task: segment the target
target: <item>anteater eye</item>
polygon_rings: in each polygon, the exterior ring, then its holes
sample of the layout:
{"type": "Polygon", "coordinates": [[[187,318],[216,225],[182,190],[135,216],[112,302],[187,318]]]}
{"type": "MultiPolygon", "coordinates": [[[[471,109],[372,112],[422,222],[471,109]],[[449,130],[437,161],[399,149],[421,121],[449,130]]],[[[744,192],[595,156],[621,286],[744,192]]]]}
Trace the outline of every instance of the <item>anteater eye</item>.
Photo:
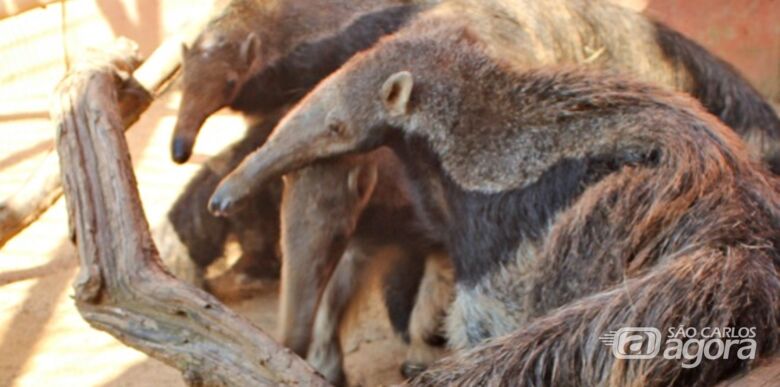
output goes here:
{"type": "Polygon", "coordinates": [[[226,84],[225,86],[227,91],[232,91],[236,86],[237,81],[236,80],[231,78],[231,79],[226,80],[226,84]]]}
{"type": "Polygon", "coordinates": [[[340,135],[344,133],[345,131],[345,125],[341,122],[333,122],[328,125],[328,131],[332,133],[333,134],[340,135]]]}

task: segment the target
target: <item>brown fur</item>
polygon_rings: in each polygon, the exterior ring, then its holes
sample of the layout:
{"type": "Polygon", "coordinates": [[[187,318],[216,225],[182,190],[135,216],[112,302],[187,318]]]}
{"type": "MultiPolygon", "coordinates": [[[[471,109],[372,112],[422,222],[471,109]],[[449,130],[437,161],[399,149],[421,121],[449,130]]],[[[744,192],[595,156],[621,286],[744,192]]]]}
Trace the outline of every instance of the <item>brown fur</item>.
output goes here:
{"type": "Polygon", "coordinates": [[[252,128],[245,138],[225,151],[209,164],[219,164],[221,169],[216,171],[210,166],[205,167],[194,177],[169,214],[177,232],[199,266],[204,268],[221,254],[225,240],[230,233],[238,236],[247,257],[256,256],[257,262],[243,259],[224,276],[211,283],[213,292],[223,294],[222,289],[235,289],[239,293],[251,292],[258,277],[265,277],[274,268],[267,265],[278,236],[278,196],[256,195],[253,200],[256,210],[242,214],[237,219],[223,220],[215,218],[204,212],[207,198],[218,181],[244,157],[248,151],[262,144],[270,130],[267,123],[282,110],[356,51],[397,27],[418,10],[413,2],[396,0],[380,1],[305,2],[289,1],[234,0],[223,2],[223,9],[208,25],[191,48],[184,48],[182,99],[173,142],[173,158],[180,163],[189,158],[196,135],[203,121],[216,110],[227,105],[243,113],[251,120],[264,120],[266,132],[259,135],[252,128]],[[234,283],[244,277],[246,284],[234,283]],[[243,87],[248,81],[253,87],[243,87]],[[260,254],[251,254],[258,249],[260,254]]]}
{"type": "MultiPolygon", "coordinates": [[[[405,289],[418,287],[421,278],[412,273],[418,269],[421,276],[426,257],[440,250],[440,246],[427,238],[413,214],[407,180],[396,157],[387,149],[381,149],[366,155],[329,160],[285,176],[285,189],[282,207],[282,248],[284,259],[280,308],[281,342],[298,353],[308,354],[310,361],[333,383],[340,384],[344,381],[341,366],[342,355],[337,332],[342,313],[356,289],[364,265],[381,248],[392,247],[399,250],[408,264],[403,283],[392,282],[385,285],[402,293],[391,292],[385,295],[388,307],[400,302],[399,308],[389,310],[391,319],[403,319],[394,326],[401,333],[407,330],[404,314],[412,314],[412,307],[404,305],[405,289]]],[[[448,306],[445,296],[417,303],[426,310],[417,312],[415,319],[436,325],[442,321],[442,314],[437,312],[448,306]]],[[[423,352],[429,344],[419,341],[413,344],[423,352]]],[[[438,287],[441,294],[452,294],[446,285],[438,287]]],[[[432,358],[416,361],[423,364],[432,358]]]]}
{"type": "Polygon", "coordinates": [[[455,264],[457,294],[449,333],[457,347],[477,347],[445,360],[412,383],[423,385],[709,385],[753,366],[754,361],[737,359],[705,360],[695,369],[683,369],[678,362],[661,359],[617,360],[596,338],[624,326],[673,327],[756,327],[759,360],[780,348],[780,184],[761,167],[751,162],[743,142],[690,98],[617,77],[581,71],[529,70],[521,58],[503,58],[507,36],[475,27],[458,12],[456,17],[442,14],[433,16],[352,61],[324,82],[282,121],[264,147],[243,162],[218,188],[210,204],[213,211],[230,212],[238,208],[244,195],[268,178],[328,158],[390,144],[405,163],[417,190],[417,202],[433,232],[441,232],[455,264]],[[483,340],[503,336],[485,344],[483,340]]]}
{"type": "MultiPolygon", "coordinates": [[[[492,37],[491,51],[496,56],[523,66],[534,66],[552,63],[576,63],[611,67],[635,73],[646,80],[681,89],[694,90],[695,83],[689,69],[667,57],[655,39],[656,26],[643,17],[614,6],[604,6],[581,1],[547,2],[543,3],[503,2],[488,2],[476,6],[467,2],[455,2],[430,13],[443,18],[467,18],[469,23],[479,30],[478,35],[492,37]]],[[[513,181],[503,181],[514,174],[508,173],[500,176],[494,176],[489,190],[498,190],[513,181]]],[[[431,195],[430,199],[443,202],[442,189],[436,194],[431,195]]],[[[486,166],[480,172],[491,172],[490,166],[486,166]]],[[[468,181],[470,176],[456,176],[464,181],[468,181]]],[[[306,233],[306,228],[298,228],[297,232],[306,233]]],[[[772,142],[771,136],[760,137],[772,142]]],[[[446,210],[446,206],[437,207],[446,210]]],[[[482,168],[479,164],[474,168],[482,168]]]]}
{"type": "MultiPolygon", "coordinates": [[[[656,36],[658,32],[657,25],[641,15],[622,7],[602,1],[568,0],[555,0],[542,3],[516,0],[449,0],[418,15],[415,21],[396,34],[405,37],[419,36],[434,39],[433,34],[440,34],[442,39],[446,38],[447,31],[431,32],[441,23],[451,22],[460,25],[469,25],[474,35],[487,42],[486,54],[518,67],[531,68],[548,65],[584,65],[633,75],[640,80],[684,91],[692,91],[696,86],[689,68],[679,63],[681,58],[665,56],[656,36]]],[[[717,115],[739,116],[739,120],[766,123],[767,127],[743,127],[743,134],[749,137],[757,155],[776,148],[762,143],[780,136],[780,122],[774,112],[763,112],[769,105],[759,97],[744,98],[755,102],[758,113],[749,109],[741,109],[719,102],[736,100],[751,92],[751,86],[734,73],[730,67],[700,48],[695,52],[699,57],[685,59],[698,61],[696,76],[701,77],[709,75],[712,79],[695,79],[698,84],[717,83],[726,78],[732,83],[704,95],[714,107],[725,111],[713,111],[717,115]]],[[[330,93],[326,98],[358,98],[335,90],[320,90],[320,95],[330,93]]],[[[233,199],[241,200],[239,192],[245,195],[252,190],[248,183],[241,187],[232,187],[233,199]]],[[[398,69],[401,61],[389,57],[381,66],[398,69]]],[[[365,87],[371,94],[358,96],[370,100],[376,93],[375,89],[365,87]]],[[[366,74],[355,74],[353,78],[360,82],[367,82],[366,74]]],[[[404,59],[413,61],[417,56],[428,55],[424,52],[417,52],[404,59]]],[[[446,70],[449,63],[438,61],[432,65],[446,70]]],[[[671,42],[691,44],[677,35],[671,42]]],[[[376,76],[373,80],[377,89],[384,78],[376,76]]],[[[256,179],[235,180],[238,186],[256,179]]]]}
{"type": "Polygon", "coordinates": [[[306,357],[307,361],[329,381],[336,386],[346,385],[346,378],[343,368],[343,352],[339,332],[339,325],[350,302],[360,286],[360,282],[364,276],[364,266],[371,258],[370,253],[363,251],[357,246],[351,246],[339,261],[334,274],[327,283],[323,293],[320,305],[316,310],[316,315],[311,327],[307,326],[311,331],[311,342],[306,357]]]}
{"type": "MultiPolygon", "coordinates": [[[[267,72],[274,79],[281,65],[275,65],[303,43],[316,40],[334,33],[350,25],[364,13],[384,6],[405,5],[408,1],[307,1],[303,3],[296,1],[234,0],[223,2],[223,10],[210,22],[191,48],[185,48],[183,54],[182,96],[172,150],[176,162],[185,162],[190,156],[197,132],[207,117],[222,107],[230,105],[250,116],[261,110],[262,116],[272,116],[284,108],[275,104],[259,109],[243,100],[254,100],[253,95],[241,96],[242,87],[254,76],[267,72]]],[[[266,137],[253,135],[250,129],[250,135],[220,156],[220,160],[228,159],[229,169],[216,174],[208,167],[201,170],[190,183],[171,210],[170,215],[177,233],[190,251],[193,259],[201,267],[205,267],[221,254],[226,237],[231,233],[241,235],[242,249],[249,252],[260,241],[262,253],[270,246],[275,246],[278,227],[276,215],[261,211],[243,214],[250,221],[216,219],[204,213],[207,195],[212,192],[215,185],[251,149],[260,145],[266,137]],[[258,232],[262,235],[246,235],[258,232]]],[[[247,274],[253,277],[266,269],[266,254],[246,254],[250,258],[255,255],[257,262],[245,259],[229,273],[231,278],[247,274]],[[248,273],[238,272],[250,268],[248,273]]],[[[360,47],[354,42],[345,41],[343,50],[326,50],[314,58],[299,55],[288,60],[294,64],[339,61],[334,55],[348,53],[352,46],[360,47]]],[[[271,90],[284,96],[304,91],[291,90],[299,85],[280,83],[271,90]]],[[[267,203],[267,195],[256,195],[254,202],[269,209],[277,209],[278,202],[267,203]]],[[[265,86],[266,79],[261,77],[253,83],[253,87],[265,86]]],[[[317,77],[314,70],[307,77],[317,77]]]]}
{"type": "MultiPolygon", "coordinates": [[[[553,63],[579,63],[613,67],[639,74],[643,79],[687,90],[698,89],[690,65],[668,55],[655,38],[658,30],[655,25],[639,15],[614,6],[577,0],[538,3],[517,1],[486,2],[477,6],[468,2],[454,3],[435,11],[448,17],[468,18],[473,25],[484,30],[480,34],[493,36],[496,46],[495,53],[510,55],[512,60],[530,65],[553,63]]],[[[354,4],[310,4],[301,8],[294,2],[269,1],[265,2],[236,0],[209,26],[195,45],[185,56],[184,94],[179,123],[185,132],[194,128],[194,133],[208,114],[223,106],[230,105],[242,111],[251,112],[267,101],[248,97],[239,91],[251,76],[281,61],[303,42],[313,42],[348,25],[359,14],[379,7],[401,4],[406,2],[362,2],[354,4]],[[259,46],[245,45],[252,31],[258,38],[259,46]],[[242,57],[243,47],[249,47],[254,56],[242,57]],[[262,102],[236,103],[241,98],[262,102]],[[232,80],[232,87],[226,87],[228,79],[232,80]]],[[[773,153],[772,141],[775,136],[751,127],[756,148],[767,154],[773,153]]],[[[719,93],[703,93],[713,99],[743,101],[742,95],[725,98],[719,93]]],[[[739,115],[743,110],[726,105],[722,110],[739,115]]],[[[720,71],[706,71],[712,78],[725,79],[720,71]]],[[[282,95],[300,91],[282,87],[277,92],[282,95]]],[[[317,67],[318,58],[303,57],[298,61],[310,61],[317,67]]],[[[264,82],[250,83],[252,88],[263,88],[264,82]]],[[[194,134],[184,142],[191,149],[194,138],[194,134]]],[[[188,150],[180,154],[179,159],[188,154],[188,150]]],[[[303,228],[297,232],[312,234],[303,228]]],[[[308,70],[295,74],[310,74],[308,70]]]]}
{"type": "Polygon", "coordinates": [[[442,357],[442,350],[438,348],[446,341],[446,332],[443,324],[453,298],[454,275],[451,261],[446,254],[429,257],[426,262],[425,275],[421,284],[412,314],[409,329],[410,342],[402,369],[403,376],[410,378],[416,376],[436,360],[442,357]]]}
{"type": "MultiPolygon", "coordinates": [[[[184,162],[189,156],[198,130],[206,117],[221,107],[228,106],[247,115],[264,115],[296,100],[319,80],[362,47],[366,47],[380,36],[391,31],[417,11],[416,5],[430,1],[389,0],[373,1],[280,1],[232,0],[221,14],[211,21],[192,47],[184,50],[182,98],[172,151],[175,161],[184,162]]],[[[312,184],[305,183],[318,169],[295,181],[299,195],[291,194],[286,206],[284,228],[296,230],[297,236],[282,239],[282,249],[287,261],[283,267],[281,317],[282,341],[304,356],[312,334],[311,327],[317,304],[335,266],[362,215],[364,203],[358,204],[345,188],[350,170],[361,167],[355,163],[319,175],[312,184]],[[318,213],[325,224],[318,224],[314,213],[318,213]],[[310,206],[313,202],[323,206],[321,210],[310,206]],[[327,199],[338,194],[338,200],[327,199]]],[[[184,221],[179,222],[185,231],[194,231],[223,241],[228,231],[245,234],[258,229],[250,221],[228,230],[224,220],[213,218],[190,225],[184,221]],[[197,227],[213,225],[224,227],[197,227]]],[[[396,187],[388,190],[387,194],[371,196],[375,207],[379,200],[386,200],[381,206],[394,206],[396,187]]],[[[323,305],[320,309],[326,316],[338,316],[338,308],[349,299],[323,305]]],[[[205,209],[205,204],[190,194],[180,199],[189,206],[205,209]]],[[[198,178],[190,186],[192,191],[209,190],[208,185],[198,178]]],[[[231,269],[229,278],[240,278],[242,265],[231,269]]],[[[238,214],[243,218],[261,215],[254,210],[238,214]]],[[[269,224],[274,220],[257,217],[257,225],[269,224]]],[[[328,320],[326,326],[336,326],[339,321],[328,320]]],[[[214,244],[213,250],[221,251],[221,244],[214,244]]],[[[264,232],[255,239],[272,235],[264,232]]],[[[263,202],[269,209],[277,206],[263,202]]],[[[422,268],[422,259],[416,265],[422,268]]]]}
{"type": "Polygon", "coordinates": [[[282,188],[280,180],[253,195],[254,200],[250,207],[237,216],[228,219],[215,217],[206,210],[209,196],[220,180],[239,164],[241,160],[255,148],[263,144],[268,135],[277,122],[281,112],[251,125],[242,139],[223,150],[204,164],[187,185],[169,210],[167,216],[178,240],[186,247],[191,262],[202,272],[217,259],[222,256],[226,241],[232,233],[236,237],[242,249],[242,256],[229,272],[205,285],[213,292],[222,298],[237,296],[245,296],[243,289],[256,287],[264,280],[278,278],[281,264],[281,259],[278,253],[279,227],[279,204],[282,188]],[[247,282],[238,287],[238,292],[226,292],[226,288],[236,288],[233,280],[243,276],[247,282]]]}
{"type": "MultiPolygon", "coordinates": [[[[311,342],[305,359],[334,385],[347,385],[347,381],[343,368],[344,355],[340,333],[347,309],[352,302],[358,299],[358,292],[366,287],[365,281],[371,277],[369,266],[381,268],[380,272],[387,287],[387,277],[394,268],[406,264],[419,264],[422,257],[412,256],[401,246],[396,245],[380,246],[362,246],[359,242],[350,244],[340,260],[322,295],[312,328],[311,342]]],[[[431,343],[430,338],[444,333],[435,329],[444,325],[444,311],[450,304],[452,292],[451,282],[442,281],[441,276],[447,276],[447,264],[443,267],[435,266],[427,273],[418,293],[409,329],[411,338],[403,370],[410,372],[410,376],[416,376],[434,361],[442,357],[441,343],[431,343]],[[425,332],[412,329],[428,325],[433,326],[433,330],[425,332]],[[435,291],[434,295],[425,295],[425,291],[435,291]],[[416,366],[409,368],[410,363],[416,366]]],[[[434,262],[449,261],[446,256],[430,257],[426,262],[434,262]]],[[[419,281],[419,277],[407,271],[406,275],[419,281]]]]}
{"type": "MultiPolygon", "coordinates": [[[[416,3],[410,0],[376,0],[366,1],[344,0],[230,0],[222,11],[209,22],[190,48],[184,47],[182,70],[182,96],[172,146],[173,161],[184,162],[189,158],[198,132],[204,121],[217,110],[229,106],[247,114],[263,113],[280,108],[287,103],[295,102],[296,98],[285,98],[304,92],[333,69],[318,75],[318,68],[341,63],[363,45],[374,41],[362,42],[363,36],[374,35],[382,36],[384,27],[392,30],[393,20],[388,21],[388,26],[377,27],[381,31],[373,31],[371,25],[360,27],[350,35],[344,37],[341,48],[326,38],[350,26],[368,13],[389,7],[416,3]],[[252,89],[267,88],[269,92],[278,94],[279,102],[263,95],[257,95],[257,89],[247,94],[244,89],[250,83],[252,89]],[[304,47],[321,40],[328,50],[318,50],[304,47]],[[296,78],[287,79],[284,73],[296,69],[296,78]],[[314,77],[310,85],[295,83],[314,77]]],[[[383,19],[379,17],[372,22],[379,24],[383,19]]],[[[421,0],[416,2],[425,4],[429,0],[421,0]]]]}
{"type": "MultiPolygon", "coordinates": [[[[172,156],[178,163],[189,159],[198,129],[208,116],[225,105],[243,113],[251,120],[261,119],[267,122],[338,66],[356,51],[371,44],[380,36],[394,30],[417,11],[417,2],[396,0],[323,2],[234,0],[222,2],[222,11],[213,18],[191,47],[184,49],[182,88],[183,93],[172,146],[172,156]]],[[[252,128],[245,138],[225,151],[209,164],[221,164],[220,172],[207,165],[195,176],[170,212],[174,227],[199,267],[204,268],[220,255],[229,234],[237,235],[247,258],[256,257],[257,262],[244,258],[224,276],[210,283],[213,291],[221,295],[228,289],[231,293],[251,294],[259,277],[267,277],[269,271],[276,272],[266,257],[273,256],[278,234],[278,196],[255,194],[253,211],[246,211],[235,219],[225,220],[214,218],[204,211],[208,194],[212,192],[217,182],[245,156],[248,151],[262,144],[271,128],[258,136],[252,128]]]]}

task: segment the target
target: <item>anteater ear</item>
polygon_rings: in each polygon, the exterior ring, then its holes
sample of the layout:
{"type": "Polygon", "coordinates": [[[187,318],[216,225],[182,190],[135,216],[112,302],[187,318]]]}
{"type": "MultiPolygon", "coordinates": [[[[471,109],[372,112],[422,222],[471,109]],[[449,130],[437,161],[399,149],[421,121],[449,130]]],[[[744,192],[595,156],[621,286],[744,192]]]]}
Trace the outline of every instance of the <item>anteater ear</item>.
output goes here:
{"type": "Polygon", "coordinates": [[[244,63],[248,67],[252,65],[253,61],[259,56],[260,44],[261,43],[260,39],[257,35],[253,32],[248,35],[246,39],[242,42],[240,51],[241,59],[244,63]]]}
{"type": "Polygon", "coordinates": [[[381,89],[381,95],[382,101],[391,115],[396,116],[407,114],[414,81],[411,73],[407,71],[402,71],[392,75],[386,80],[381,89]]]}
{"type": "Polygon", "coordinates": [[[181,48],[182,58],[186,58],[187,57],[189,52],[189,48],[186,43],[182,42],[181,48]]]}
{"type": "Polygon", "coordinates": [[[358,199],[358,208],[364,208],[368,203],[372,195],[378,179],[378,166],[372,162],[358,165],[352,168],[349,172],[347,184],[350,191],[357,195],[358,199]]]}

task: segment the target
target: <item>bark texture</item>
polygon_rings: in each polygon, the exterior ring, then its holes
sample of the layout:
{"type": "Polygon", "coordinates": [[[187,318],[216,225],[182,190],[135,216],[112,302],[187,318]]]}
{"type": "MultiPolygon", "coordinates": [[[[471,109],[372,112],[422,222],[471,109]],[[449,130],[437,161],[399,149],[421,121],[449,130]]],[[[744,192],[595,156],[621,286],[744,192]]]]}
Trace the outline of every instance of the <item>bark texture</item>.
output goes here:
{"type": "Polygon", "coordinates": [[[57,87],[50,115],[57,128],[57,149],[71,228],[78,247],[81,269],[75,284],[77,307],[84,318],[94,327],[108,332],[124,343],[181,370],[190,385],[206,386],[294,385],[321,386],[328,385],[309,365],[250,323],[227,308],[207,293],[178,281],[163,268],[142,209],[128,149],[123,131],[145,108],[152,99],[149,94],[131,74],[138,63],[133,46],[124,44],[109,55],[98,55],[75,67],[57,87]]]}

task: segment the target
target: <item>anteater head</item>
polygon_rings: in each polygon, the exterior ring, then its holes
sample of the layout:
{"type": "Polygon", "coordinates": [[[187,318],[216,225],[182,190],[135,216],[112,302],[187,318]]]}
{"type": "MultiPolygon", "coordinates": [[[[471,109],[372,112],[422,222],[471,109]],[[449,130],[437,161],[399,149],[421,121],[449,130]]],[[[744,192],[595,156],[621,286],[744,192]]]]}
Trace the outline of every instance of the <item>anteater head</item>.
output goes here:
{"type": "Polygon", "coordinates": [[[199,37],[191,48],[184,45],[182,49],[182,95],[171,148],[173,161],[183,163],[189,159],[198,133],[205,120],[216,111],[232,103],[243,86],[251,76],[253,69],[259,67],[260,38],[254,33],[244,33],[237,37],[231,37],[231,34],[206,31],[199,37]]]}
{"type": "Polygon", "coordinates": [[[385,134],[389,128],[398,125],[411,118],[410,103],[414,83],[412,74],[406,71],[392,73],[381,82],[354,78],[355,72],[339,71],[319,86],[282,120],[264,146],[246,158],[236,170],[224,179],[213,195],[209,205],[211,211],[219,215],[228,215],[241,208],[245,199],[255,189],[270,179],[303,167],[317,161],[351,153],[371,150],[381,145],[385,134]]]}
{"type": "Polygon", "coordinates": [[[323,81],[294,108],[283,119],[263,146],[244,160],[241,165],[223,180],[209,203],[210,210],[218,215],[228,215],[240,209],[245,199],[255,190],[270,179],[304,167],[320,160],[372,150],[405,133],[412,135],[420,128],[438,133],[441,121],[457,120],[459,103],[465,90],[460,75],[452,79],[453,67],[463,61],[464,51],[453,52],[452,48],[461,43],[473,43],[464,33],[453,37],[449,29],[442,29],[443,33],[430,33],[418,40],[414,36],[401,38],[397,35],[382,42],[370,50],[357,55],[323,81]]]}

